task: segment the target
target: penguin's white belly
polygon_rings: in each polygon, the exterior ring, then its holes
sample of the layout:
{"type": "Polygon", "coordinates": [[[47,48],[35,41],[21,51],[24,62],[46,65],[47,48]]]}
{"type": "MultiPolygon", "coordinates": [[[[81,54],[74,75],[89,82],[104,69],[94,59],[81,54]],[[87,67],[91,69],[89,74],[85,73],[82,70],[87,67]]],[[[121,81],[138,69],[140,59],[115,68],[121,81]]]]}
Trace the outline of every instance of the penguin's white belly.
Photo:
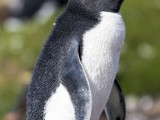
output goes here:
{"type": "Polygon", "coordinates": [[[83,46],[82,63],[88,78],[90,85],[92,96],[92,111],[90,120],[98,120],[100,115],[102,112],[108,100],[114,80],[116,76],[118,69],[119,58],[120,52],[121,47],[122,47],[125,36],[125,26],[122,18],[120,14],[116,13],[106,12],[101,12],[100,17],[101,15],[101,19],[100,23],[90,30],[85,33],[83,37],[83,46]]]}
{"type": "Polygon", "coordinates": [[[73,106],[72,101],[68,92],[66,88],[61,83],[60,85],[57,89],[55,93],[53,93],[53,95],[48,99],[45,107],[44,115],[44,117],[45,115],[44,120],[75,120],[75,115],[74,104],[73,106]]]}

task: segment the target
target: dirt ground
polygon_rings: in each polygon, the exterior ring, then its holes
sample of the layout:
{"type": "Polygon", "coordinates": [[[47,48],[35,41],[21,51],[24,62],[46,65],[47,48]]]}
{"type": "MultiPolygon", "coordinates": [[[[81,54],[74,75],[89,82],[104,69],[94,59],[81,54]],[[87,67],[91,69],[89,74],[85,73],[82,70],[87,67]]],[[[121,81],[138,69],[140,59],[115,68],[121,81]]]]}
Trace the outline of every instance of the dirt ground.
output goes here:
{"type": "Polygon", "coordinates": [[[160,100],[159,98],[153,99],[152,97],[148,96],[144,96],[140,98],[138,98],[134,96],[129,96],[127,97],[126,98],[126,105],[127,111],[126,120],[160,120],[160,100]]]}

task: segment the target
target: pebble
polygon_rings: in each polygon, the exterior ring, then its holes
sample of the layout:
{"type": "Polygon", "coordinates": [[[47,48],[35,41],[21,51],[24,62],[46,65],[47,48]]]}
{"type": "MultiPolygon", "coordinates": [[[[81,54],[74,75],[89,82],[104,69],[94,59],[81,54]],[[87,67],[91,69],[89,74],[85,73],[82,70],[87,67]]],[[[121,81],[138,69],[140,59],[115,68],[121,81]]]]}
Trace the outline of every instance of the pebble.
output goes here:
{"type": "Polygon", "coordinates": [[[140,98],[139,98],[135,96],[127,96],[126,99],[126,107],[127,111],[126,116],[126,120],[160,120],[160,98],[155,100],[151,96],[147,95],[145,96],[144,96],[140,98]]]}

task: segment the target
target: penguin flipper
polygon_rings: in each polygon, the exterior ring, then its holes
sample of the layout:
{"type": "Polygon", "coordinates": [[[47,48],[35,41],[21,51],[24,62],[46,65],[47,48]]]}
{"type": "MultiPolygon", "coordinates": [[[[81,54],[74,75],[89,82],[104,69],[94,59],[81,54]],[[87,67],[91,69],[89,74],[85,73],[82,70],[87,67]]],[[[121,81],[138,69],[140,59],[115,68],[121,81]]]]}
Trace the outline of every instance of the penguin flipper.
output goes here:
{"type": "Polygon", "coordinates": [[[126,110],[125,100],[124,95],[122,91],[121,87],[118,82],[117,79],[115,79],[113,87],[108,101],[105,109],[105,112],[102,113],[103,117],[100,118],[103,118],[99,120],[103,120],[105,116],[104,117],[104,113],[105,113],[107,117],[106,119],[109,120],[125,120],[126,110]]]}
{"type": "Polygon", "coordinates": [[[66,60],[65,58],[65,63],[63,67],[64,68],[63,70],[64,72],[62,74],[62,79],[61,83],[65,86],[69,93],[75,109],[75,112],[76,120],[89,120],[91,109],[91,93],[87,77],[86,76],[82,65],[80,61],[79,54],[77,48],[77,46],[74,50],[74,47],[67,56],[66,60]]]}
{"type": "Polygon", "coordinates": [[[62,47],[57,49],[52,49],[55,47],[51,40],[48,41],[43,50],[36,66],[32,80],[28,91],[27,100],[27,120],[40,120],[44,119],[49,120],[89,120],[91,109],[91,92],[90,90],[88,81],[79,58],[78,48],[79,46],[78,41],[79,40],[76,39],[72,40],[67,40],[66,44],[62,47]],[[62,56],[58,58],[54,56],[62,56]],[[51,54],[52,55],[48,56],[49,52],[51,54]],[[52,52],[49,51],[53,51],[56,50],[58,51],[52,52]],[[51,71],[53,73],[50,75],[51,71]],[[53,66],[54,63],[54,68],[53,66]]]}

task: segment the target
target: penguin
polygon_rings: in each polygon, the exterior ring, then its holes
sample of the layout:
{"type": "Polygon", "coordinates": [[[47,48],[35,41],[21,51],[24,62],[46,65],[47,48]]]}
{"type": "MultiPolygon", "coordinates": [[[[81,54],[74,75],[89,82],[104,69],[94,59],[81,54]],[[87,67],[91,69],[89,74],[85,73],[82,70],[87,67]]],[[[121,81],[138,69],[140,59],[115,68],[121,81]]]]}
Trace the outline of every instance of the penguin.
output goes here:
{"type": "Polygon", "coordinates": [[[121,47],[122,47],[125,36],[125,25],[122,17],[120,13],[119,13],[123,0],[69,0],[67,6],[65,10],[60,16],[57,20],[55,25],[44,46],[40,54],[33,72],[32,78],[27,95],[27,120],[99,120],[101,113],[106,109],[106,105],[109,98],[114,81],[118,70],[118,66],[121,47]]]}

